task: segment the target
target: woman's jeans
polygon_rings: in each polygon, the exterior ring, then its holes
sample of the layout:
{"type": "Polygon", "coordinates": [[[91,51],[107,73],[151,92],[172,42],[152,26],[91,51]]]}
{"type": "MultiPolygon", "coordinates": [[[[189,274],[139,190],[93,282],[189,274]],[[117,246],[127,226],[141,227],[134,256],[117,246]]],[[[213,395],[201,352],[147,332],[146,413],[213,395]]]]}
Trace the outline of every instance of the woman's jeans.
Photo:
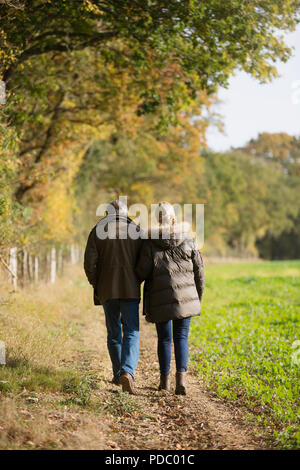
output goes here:
{"type": "Polygon", "coordinates": [[[175,355],[176,368],[177,372],[185,372],[187,368],[189,351],[188,353],[188,337],[191,318],[187,318],[164,322],[160,323],[156,323],[156,327],[158,336],[158,355],[161,375],[168,376],[170,372],[171,356],[172,332],[172,322],[173,324],[173,336],[175,355]]]}
{"type": "Polygon", "coordinates": [[[107,345],[112,364],[114,379],[118,380],[121,373],[126,372],[130,373],[133,377],[138,363],[139,355],[139,299],[110,299],[103,304],[105,314],[107,331],[107,345]],[[123,336],[122,333],[122,326],[123,328],[123,336]]]}

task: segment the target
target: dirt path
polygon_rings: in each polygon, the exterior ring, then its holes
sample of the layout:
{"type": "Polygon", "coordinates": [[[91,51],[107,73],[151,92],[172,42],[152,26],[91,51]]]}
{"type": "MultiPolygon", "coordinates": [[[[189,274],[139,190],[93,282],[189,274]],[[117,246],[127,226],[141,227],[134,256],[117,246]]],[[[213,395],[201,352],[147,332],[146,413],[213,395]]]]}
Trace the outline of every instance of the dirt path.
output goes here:
{"type": "MultiPolygon", "coordinates": [[[[106,347],[106,332],[103,314],[98,312],[93,315],[94,319],[85,330],[82,347],[82,356],[77,358],[81,367],[87,367],[90,375],[96,377],[97,387],[93,393],[103,403],[104,415],[102,422],[102,433],[101,444],[94,437],[88,446],[107,449],[248,449],[261,449],[267,447],[261,435],[254,434],[254,430],[246,422],[246,417],[243,411],[212,396],[201,387],[199,379],[194,371],[189,371],[188,378],[188,397],[174,396],[174,372],[173,374],[172,392],[161,392],[157,391],[159,375],[156,351],[156,336],[154,326],[146,323],[142,317],[141,322],[140,360],[136,373],[136,381],[137,395],[133,397],[126,394],[119,394],[120,388],[111,384],[111,366],[106,347]]],[[[172,371],[176,370],[172,363],[172,371]]]]}

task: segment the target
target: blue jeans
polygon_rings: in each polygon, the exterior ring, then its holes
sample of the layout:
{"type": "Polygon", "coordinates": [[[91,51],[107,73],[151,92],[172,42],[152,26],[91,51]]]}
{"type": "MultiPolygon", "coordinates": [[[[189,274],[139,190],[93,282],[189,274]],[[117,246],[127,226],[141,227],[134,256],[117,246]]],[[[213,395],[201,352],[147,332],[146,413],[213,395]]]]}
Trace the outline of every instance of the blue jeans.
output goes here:
{"type": "Polygon", "coordinates": [[[161,374],[167,376],[170,372],[171,356],[172,334],[172,322],[173,324],[173,337],[175,354],[176,370],[178,372],[185,372],[187,369],[189,350],[188,352],[188,337],[191,317],[182,319],[164,322],[156,323],[156,328],[158,336],[158,355],[161,374]]]}
{"type": "Polygon", "coordinates": [[[139,299],[110,299],[103,304],[105,314],[107,331],[107,345],[112,364],[114,379],[118,380],[121,373],[126,372],[130,373],[134,377],[135,370],[137,366],[139,355],[139,299]],[[122,326],[123,328],[123,336],[122,333],[122,326]]]}

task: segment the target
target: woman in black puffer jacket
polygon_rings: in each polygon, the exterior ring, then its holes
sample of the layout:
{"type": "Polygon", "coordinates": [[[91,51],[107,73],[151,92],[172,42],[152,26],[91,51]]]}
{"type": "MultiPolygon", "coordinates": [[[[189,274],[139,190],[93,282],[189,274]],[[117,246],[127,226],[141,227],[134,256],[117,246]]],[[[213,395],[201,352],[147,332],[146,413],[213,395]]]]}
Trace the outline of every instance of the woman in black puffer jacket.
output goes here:
{"type": "Polygon", "coordinates": [[[158,230],[151,230],[151,238],[144,241],[136,268],[136,272],[140,280],[145,280],[144,288],[143,311],[147,321],[156,323],[158,338],[158,353],[161,375],[159,389],[170,390],[169,376],[170,372],[172,333],[172,322],[173,324],[173,337],[175,353],[176,371],[176,394],[186,394],[185,377],[188,360],[188,337],[190,322],[192,316],[200,315],[201,309],[200,304],[204,288],[204,271],[202,258],[195,241],[192,237],[182,230],[183,226],[176,224],[175,213],[172,205],[166,202],[161,202],[157,208],[156,215],[159,222],[158,230]],[[166,239],[166,232],[170,234],[166,239]]]}

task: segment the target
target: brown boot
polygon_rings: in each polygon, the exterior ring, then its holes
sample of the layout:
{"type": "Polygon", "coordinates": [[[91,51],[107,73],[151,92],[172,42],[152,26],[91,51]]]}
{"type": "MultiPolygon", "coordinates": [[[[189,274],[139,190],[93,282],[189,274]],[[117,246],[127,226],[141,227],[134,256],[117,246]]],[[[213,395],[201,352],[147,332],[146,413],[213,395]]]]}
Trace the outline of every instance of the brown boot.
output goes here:
{"type": "Polygon", "coordinates": [[[186,395],[186,386],[185,382],[186,372],[176,372],[176,385],[175,394],[178,395],[186,395]]]}
{"type": "Polygon", "coordinates": [[[125,372],[120,375],[120,383],[122,386],[122,390],[123,392],[127,392],[130,394],[134,395],[136,394],[134,384],[133,377],[127,372],[125,372]]]}
{"type": "Polygon", "coordinates": [[[169,375],[165,376],[166,375],[160,375],[160,384],[158,390],[165,390],[170,391],[170,377],[169,375]]]}

